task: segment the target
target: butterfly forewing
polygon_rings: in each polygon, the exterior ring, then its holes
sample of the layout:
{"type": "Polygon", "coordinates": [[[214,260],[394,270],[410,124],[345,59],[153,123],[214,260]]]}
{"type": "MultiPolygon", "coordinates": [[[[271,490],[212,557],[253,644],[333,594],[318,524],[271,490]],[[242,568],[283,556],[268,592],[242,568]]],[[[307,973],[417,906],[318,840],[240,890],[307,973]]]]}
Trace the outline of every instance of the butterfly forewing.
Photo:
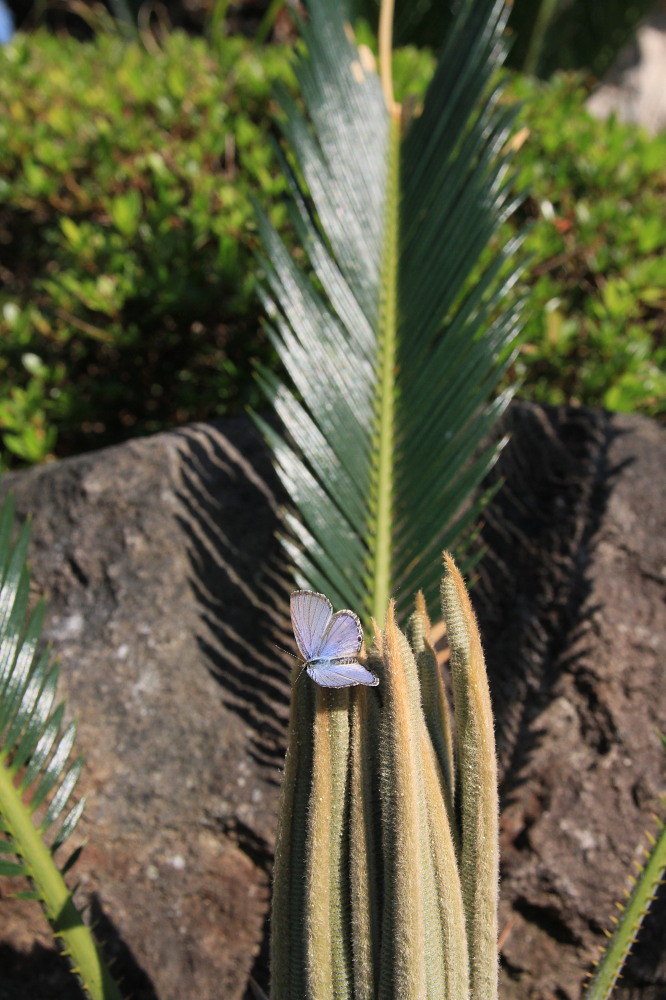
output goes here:
{"type": "Polygon", "coordinates": [[[302,657],[306,661],[318,656],[326,632],[327,626],[333,615],[333,607],[330,601],[323,595],[311,591],[303,590],[292,593],[290,603],[292,625],[297,644],[302,657]]]}

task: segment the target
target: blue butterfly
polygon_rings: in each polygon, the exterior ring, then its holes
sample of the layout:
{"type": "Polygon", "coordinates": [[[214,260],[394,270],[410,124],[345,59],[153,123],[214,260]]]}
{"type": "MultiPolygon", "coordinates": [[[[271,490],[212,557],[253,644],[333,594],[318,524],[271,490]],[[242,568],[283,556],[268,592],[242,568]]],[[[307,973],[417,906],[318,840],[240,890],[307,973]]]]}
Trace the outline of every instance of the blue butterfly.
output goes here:
{"type": "Polygon", "coordinates": [[[330,600],[322,594],[300,589],[291,595],[291,618],[296,642],[308,675],[321,686],[336,688],[357,685],[377,686],[380,680],[369,670],[357,661],[364,634],[358,616],[350,610],[340,610],[334,614],[330,600]]]}

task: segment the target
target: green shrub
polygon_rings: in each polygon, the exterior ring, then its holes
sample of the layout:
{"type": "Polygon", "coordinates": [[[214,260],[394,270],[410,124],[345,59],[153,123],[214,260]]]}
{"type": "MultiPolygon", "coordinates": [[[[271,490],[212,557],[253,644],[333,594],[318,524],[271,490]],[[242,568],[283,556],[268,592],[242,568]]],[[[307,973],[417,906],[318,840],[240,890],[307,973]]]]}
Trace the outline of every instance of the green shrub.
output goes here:
{"type": "Polygon", "coordinates": [[[260,330],[253,293],[256,266],[251,246],[242,237],[252,213],[249,193],[260,188],[272,203],[274,224],[285,225],[279,198],[283,186],[267,134],[270,90],[276,79],[291,80],[289,52],[276,48],[257,49],[241,38],[228,38],[216,54],[201,40],[174,31],[155,52],[107,34],[88,44],[40,33],[20,37],[0,51],[0,261],[3,279],[0,294],[0,422],[7,454],[32,463],[53,453],[66,454],[178,423],[210,417],[252,401],[255,392],[248,357],[271,358],[260,330]]]}
{"type": "MultiPolygon", "coordinates": [[[[0,434],[5,467],[65,455],[187,422],[230,413],[257,400],[250,359],[275,364],[261,329],[256,299],[251,192],[261,190],[261,202],[273,204],[272,220],[284,233],[283,183],[269,136],[272,86],[279,78],[291,86],[290,51],[276,46],[258,48],[239,38],[227,38],[213,49],[204,41],[173,31],[156,51],[104,34],[87,44],[42,33],[19,37],[0,51],[0,434]]],[[[548,85],[516,77],[508,90],[523,103],[517,126],[530,131],[516,158],[521,184],[531,197],[506,225],[505,239],[527,218],[532,224],[526,247],[531,255],[525,337],[512,374],[524,380],[522,395],[556,403],[568,401],[655,414],[664,412],[666,283],[664,211],[666,140],[616,122],[597,122],[584,111],[585,90],[578,77],[557,77],[548,85]]],[[[424,92],[433,64],[432,54],[408,48],[396,54],[397,90],[424,92]]]]}
{"type": "Polygon", "coordinates": [[[515,371],[523,379],[522,396],[553,403],[570,402],[657,415],[666,411],[666,234],[666,135],[649,137],[642,129],[613,120],[603,122],[593,119],[582,107],[586,94],[579,77],[559,75],[546,85],[517,76],[510,93],[524,102],[518,125],[530,131],[519,153],[520,183],[530,195],[518,215],[533,222],[525,247],[531,255],[528,302],[523,343],[515,371]]]}

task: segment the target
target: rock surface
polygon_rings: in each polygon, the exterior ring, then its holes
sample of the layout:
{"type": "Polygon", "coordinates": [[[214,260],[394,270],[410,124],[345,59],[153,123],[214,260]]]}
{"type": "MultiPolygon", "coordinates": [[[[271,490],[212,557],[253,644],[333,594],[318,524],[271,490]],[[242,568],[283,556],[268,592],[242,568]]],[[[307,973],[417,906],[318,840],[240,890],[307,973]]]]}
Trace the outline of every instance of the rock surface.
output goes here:
{"type": "MultiPolygon", "coordinates": [[[[488,512],[482,540],[491,547],[475,595],[492,684],[502,776],[502,903],[500,921],[507,935],[502,950],[504,1000],[580,997],[581,972],[598,955],[602,927],[611,927],[610,918],[627,885],[632,861],[641,857],[654,810],[664,814],[657,798],[666,790],[665,761],[658,734],[666,722],[666,679],[662,649],[666,630],[666,430],[643,418],[606,414],[599,411],[520,406],[509,412],[508,423],[514,439],[494,473],[507,481],[488,512]]],[[[666,995],[666,896],[663,892],[614,996],[619,1000],[663,1000],[666,995]]]]}
{"type": "MultiPolygon", "coordinates": [[[[286,614],[288,583],[273,536],[277,517],[276,487],[264,447],[248,422],[240,419],[161,435],[2,479],[0,494],[12,488],[20,515],[33,512],[32,563],[34,590],[48,599],[48,635],[62,662],[61,691],[79,722],[79,745],[87,759],[84,790],[89,798],[82,829],[89,842],[77,866],[80,902],[87,899],[134,1000],[239,1000],[247,996],[250,973],[266,988],[266,918],[288,692],[288,663],[272,642],[291,648],[286,614]]],[[[507,480],[485,517],[484,540],[493,547],[481,564],[474,596],[488,653],[503,777],[502,995],[507,1000],[577,1000],[584,972],[598,945],[664,787],[664,759],[655,730],[666,727],[666,685],[657,647],[666,630],[663,593],[666,576],[666,432],[654,422],[585,410],[553,410],[517,403],[507,415],[513,439],[496,472],[507,480]]],[[[35,905],[8,899],[2,887],[1,1000],[77,998],[35,905]]],[[[663,906],[655,911],[628,969],[618,1000],[658,1000],[666,995],[663,906]]]]}
{"type": "Polygon", "coordinates": [[[607,118],[613,113],[622,121],[640,124],[653,133],[666,129],[666,1],[662,0],[638,27],[634,39],[623,48],[613,65],[587,103],[589,111],[598,118],[607,118]]]}
{"type": "MultiPolygon", "coordinates": [[[[248,421],[157,436],[4,478],[2,490],[12,489],[20,513],[34,512],[32,539],[33,583],[48,600],[47,635],[61,661],[61,691],[79,722],[78,744],[87,760],[83,790],[90,799],[79,831],[90,840],[77,867],[81,899],[89,898],[134,1000],[239,1000],[263,942],[288,690],[282,656],[269,642],[272,628],[279,634],[285,589],[273,539],[275,506],[266,451],[248,421]]],[[[15,949],[13,993],[4,975],[1,996],[53,1000],[61,986],[55,966],[44,972],[31,949],[33,932],[45,961],[50,938],[37,905],[2,900],[4,943],[15,949]]]]}

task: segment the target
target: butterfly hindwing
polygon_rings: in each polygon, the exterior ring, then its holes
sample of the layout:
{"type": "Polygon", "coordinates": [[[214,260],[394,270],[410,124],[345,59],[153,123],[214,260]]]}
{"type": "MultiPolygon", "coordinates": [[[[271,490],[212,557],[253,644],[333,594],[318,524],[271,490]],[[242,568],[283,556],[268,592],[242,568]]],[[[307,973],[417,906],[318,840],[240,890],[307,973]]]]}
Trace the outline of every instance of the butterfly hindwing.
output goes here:
{"type": "Polygon", "coordinates": [[[377,686],[379,682],[378,678],[369,670],[357,662],[345,663],[324,663],[318,662],[313,666],[307,666],[306,671],[311,678],[322,687],[338,688],[356,685],[377,686]]]}
{"type": "Polygon", "coordinates": [[[348,610],[342,610],[335,613],[331,618],[326,628],[319,650],[315,656],[328,659],[334,658],[356,657],[360,650],[363,638],[363,631],[358,615],[348,610]]]}

